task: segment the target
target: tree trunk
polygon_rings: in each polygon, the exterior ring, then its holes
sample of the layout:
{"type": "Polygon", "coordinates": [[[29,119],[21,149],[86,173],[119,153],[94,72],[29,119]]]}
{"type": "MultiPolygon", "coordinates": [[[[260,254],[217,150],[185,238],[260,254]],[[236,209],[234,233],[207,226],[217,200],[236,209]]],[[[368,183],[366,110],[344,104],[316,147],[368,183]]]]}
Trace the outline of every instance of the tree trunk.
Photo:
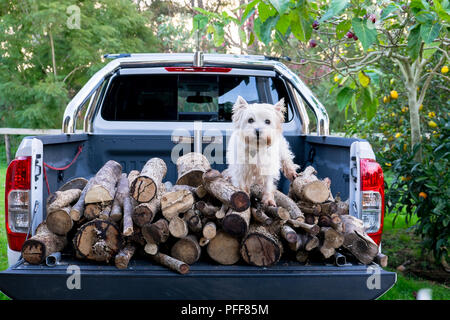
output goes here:
{"type": "Polygon", "coordinates": [[[66,237],[57,235],[50,231],[47,226],[45,222],[42,222],[37,228],[34,236],[30,238],[23,244],[22,251],[22,255],[25,261],[31,264],[38,264],[43,263],[50,254],[57,252],[61,252],[64,248],[67,242],[66,237]]]}
{"type": "Polygon", "coordinates": [[[136,250],[136,246],[132,244],[129,244],[119,251],[119,252],[115,257],[115,266],[120,269],[125,269],[129,266],[128,265],[136,250]]]}
{"type": "Polygon", "coordinates": [[[326,201],[330,196],[330,191],[327,182],[319,180],[316,176],[317,172],[312,166],[308,166],[291,184],[292,191],[298,199],[315,203],[322,203],[326,201]]]}
{"type": "Polygon", "coordinates": [[[85,186],[82,191],[78,200],[71,209],[70,215],[73,221],[79,221],[84,214],[85,206],[85,195],[92,185],[94,178],[91,178],[85,186]]]}
{"type": "Polygon", "coordinates": [[[5,142],[6,160],[7,161],[6,165],[9,166],[10,163],[12,158],[11,157],[11,153],[10,140],[9,135],[6,135],[5,133],[4,138],[5,142]]]}
{"type": "Polygon", "coordinates": [[[193,264],[199,260],[201,253],[201,248],[198,242],[196,237],[193,235],[189,235],[179,240],[172,246],[171,251],[171,256],[190,265],[193,264]]]}
{"type": "Polygon", "coordinates": [[[344,225],[344,238],[343,247],[352,253],[358,260],[364,264],[369,264],[375,258],[378,253],[378,246],[365,232],[364,225],[362,221],[352,216],[348,215],[342,215],[341,218],[344,225]]]}
{"type": "Polygon", "coordinates": [[[226,265],[230,265],[234,264],[238,261],[240,257],[239,252],[239,241],[234,237],[230,235],[223,231],[218,231],[215,237],[209,241],[207,248],[207,253],[212,259],[220,264],[226,265]]]}
{"type": "Polygon", "coordinates": [[[181,261],[162,253],[157,253],[156,255],[152,256],[151,257],[153,261],[164,266],[181,274],[185,274],[189,272],[189,265],[188,265],[181,261]]]}
{"type": "Polygon", "coordinates": [[[94,261],[103,262],[108,262],[120,251],[122,244],[122,239],[121,234],[118,228],[114,223],[104,220],[97,219],[90,221],[81,226],[73,239],[73,242],[77,257],[94,261]]]}
{"type": "Polygon", "coordinates": [[[180,157],[179,157],[176,163],[177,167],[178,176],[177,185],[186,185],[194,187],[199,187],[202,183],[202,177],[205,172],[211,169],[210,164],[208,160],[202,153],[192,152],[180,157]]]}
{"type": "Polygon", "coordinates": [[[116,189],[116,185],[121,176],[122,170],[122,166],[115,161],[109,160],[97,173],[91,186],[87,192],[85,198],[85,204],[96,203],[102,203],[114,200],[116,189]]]}
{"type": "Polygon", "coordinates": [[[227,213],[222,222],[223,230],[233,236],[239,237],[240,238],[246,235],[249,227],[251,212],[250,214],[250,208],[242,212],[238,212],[231,210],[227,213]]]}
{"type": "Polygon", "coordinates": [[[140,203],[144,202],[148,202],[154,198],[157,193],[157,188],[162,184],[162,180],[165,176],[167,172],[167,167],[165,163],[162,159],[158,158],[152,158],[145,164],[140,174],[132,183],[130,189],[130,193],[134,199],[140,203]]]}
{"type": "Polygon", "coordinates": [[[232,185],[229,181],[224,178],[217,170],[210,170],[203,175],[203,184],[206,190],[212,195],[219,200],[224,204],[236,211],[240,212],[244,211],[248,209],[250,205],[250,199],[248,194],[232,185]]]}
{"type": "Polygon", "coordinates": [[[277,235],[269,230],[269,228],[261,225],[251,225],[248,233],[242,242],[241,248],[240,250],[242,258],[249,264],[260,266],[269,266],[278,262],[283,252],[283,247],[277,235]]]}
{"type": "MultiPolygon", "coordinates": [[[[421,142],[421,131],[420,124],[419,105],[417,97],[417,89],[418,85],[413,79],[409,79],[406,83],[406,88],[408,92],[408,102],[410,119],[411,133],[411,149],[413,149],[415,145],[421,142]]],[[[418,162],[422,160],[421,150],[419,149],[415,156],[415,160],[418,162]]]]}

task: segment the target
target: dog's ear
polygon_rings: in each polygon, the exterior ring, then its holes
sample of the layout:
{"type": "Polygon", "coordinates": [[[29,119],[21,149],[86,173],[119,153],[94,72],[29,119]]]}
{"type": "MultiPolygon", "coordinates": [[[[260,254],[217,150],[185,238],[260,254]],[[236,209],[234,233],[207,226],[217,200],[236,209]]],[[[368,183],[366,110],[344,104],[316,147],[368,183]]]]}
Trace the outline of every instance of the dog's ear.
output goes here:
{"type": "Polygon", "coordinates": [[[235,113],[239,110],[248,106],[248,104],[246,100],[242,97],[239,95],[232,109],[233,113],[235,113]]]}
{"type": "Polygon", "coordinates": [[[282,98],[274,105],[275,109],[281,116],[281,118],[284,118],[284,115],[286,111],[286,108],[284,98],[282,98]]]}

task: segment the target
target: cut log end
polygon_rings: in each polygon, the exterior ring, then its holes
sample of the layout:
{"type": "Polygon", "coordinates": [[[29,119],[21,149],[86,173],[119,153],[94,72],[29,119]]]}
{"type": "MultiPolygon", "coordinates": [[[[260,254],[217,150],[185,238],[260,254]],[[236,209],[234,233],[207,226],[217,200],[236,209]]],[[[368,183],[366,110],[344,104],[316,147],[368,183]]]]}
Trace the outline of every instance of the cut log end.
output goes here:
{"type": "Polygon", "coordinates": [[[242,191],[234,192],[231,196],[231,202],[232,206],[235,211],[240,212],[244,211],[248,209],[250,205],[250,199],[247,193],[246,193],[242,191]]]}

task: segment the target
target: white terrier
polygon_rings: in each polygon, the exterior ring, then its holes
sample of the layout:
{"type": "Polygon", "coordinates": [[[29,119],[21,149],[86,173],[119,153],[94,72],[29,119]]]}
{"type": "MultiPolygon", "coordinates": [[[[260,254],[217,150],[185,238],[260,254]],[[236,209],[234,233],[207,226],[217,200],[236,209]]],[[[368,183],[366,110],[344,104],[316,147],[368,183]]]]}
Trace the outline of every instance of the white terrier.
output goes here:
{"type": "Polygon", "coordinates": [[[298,176],[296,170],[300,167],[292,162],[294,157],[282,132],[282,126],[286,109],[283,98],[274,105],[268,104],[249,104],[239,95],[233,107],[232,119],[234,127],[227,149],[227,161],[229,165],[226,171],[233,185],[249,193],[251,185],[256,184],[261,185],[264,190],[262,201],[265,205],[276,206],[274,195],[276,184],[280,177],[280,169],[291,182],[298,176]]]}

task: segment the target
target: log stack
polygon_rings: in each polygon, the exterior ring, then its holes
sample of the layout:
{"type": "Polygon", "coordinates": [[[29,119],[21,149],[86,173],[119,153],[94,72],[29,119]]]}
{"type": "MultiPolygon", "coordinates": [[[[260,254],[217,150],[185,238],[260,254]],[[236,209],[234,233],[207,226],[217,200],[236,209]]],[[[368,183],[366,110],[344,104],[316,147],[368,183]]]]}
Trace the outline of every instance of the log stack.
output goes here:
{"type": "Polygon", "coordinates": [[[160,158],[150,158],[140,171],[134,170],[126,174],[118,162],[110,160],[90,179],[74,178],[47,199],[47,218],[24,244],[22,252],[25,261],[34,264],[43,263],[48,255],[70,249],[76,258],[105,263],[114,263],[118,269],[127,269],[134,256],[139,256],[183,274],[189,272],[189,266],[201,260],[226,265],[242,262],[256,266],[267,267],[275,264],[282,259],[289,259],[304,263],[335,260],[336,265],[344,265],[347,259],[369,265],[380,256],[377,245],[365,232],[362,221],[349,215],[348,202],[342,201],[338,194],[333,197],[330,190],[331,179],[318,179],[316,170],[311,166],[306,168],[291,184],[288,195],[276,190],[274,196],[277,207],[266,206],[262,203],[263,189],[258,185],[249,186],[250,194],[234,186],[218,171],[213,169],[202,155],[190,154],[177,162],[179,177],[176,185],[164,180],[167,170],[167,164],[160,158]]]}

